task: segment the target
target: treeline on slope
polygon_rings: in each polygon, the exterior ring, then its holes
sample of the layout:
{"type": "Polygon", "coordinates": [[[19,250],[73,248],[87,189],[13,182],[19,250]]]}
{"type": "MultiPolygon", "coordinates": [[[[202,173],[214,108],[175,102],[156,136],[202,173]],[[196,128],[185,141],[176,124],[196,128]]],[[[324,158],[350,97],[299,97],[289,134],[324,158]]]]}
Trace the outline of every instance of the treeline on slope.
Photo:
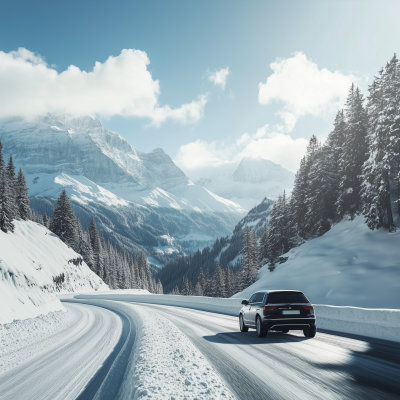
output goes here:
{"type": "Polygon", "coordinates": [[[338,111],[334,123],[334,128],[324,145],[319,144],[315,136],[311,138],[304,158],[297,173],[291,197],[287,199],[285,195],[279,197],[272,210],[268,228],[264,236],[261,257],[273,270],[281,255],[304,242],[323,235],[336,223],[345,218],[352,219],[356,216],[363,214],[370,230],[386,227],[390,233],[396,231],[393,215],[399,215],[400,207],[400,64],[395,54],[391,61],[382,69],[369,87],[369,94],[366,102],[358,87],[352,85],[349,92],[345,109],[338,111]]]}
{"type": "MultiPolygon", "coordinates": [[[[370,85],[366,102],[359,88],[351,85],[345,107],[337,113],[334,123],[334,128],[323,145],[313,136],[310,141],[297,173],[292,193],[289,199],[284,192],[273,205],[268,224],[264,226],[258,240],[255,241],[255,232],[247,226],[243,231],[249,238],[243,240],[241,265],[236,265],[233,274],[237,282],[235,288],[239,289],[244,276],[249,276],[247,283],[255,280],[260,266],[267,264],[272,272],[277,264],[287,261],[282,256],[292,248],[324,234],[336,223],[345,218],[351,219],[360,214],[364,215],[368,226],[371,230],[386,227],[390,233],[396,231],[394,215],[400,215],[400,64],[395,54],[370,85]]],[[[209,278],[210,282],[216,282],[219,278],[215,268],[209,265],[218,257],[218,245],[214,251],[207,249],[197,253],[195,260],[183,257],[173,262],[184,273],[180,282],[175,283],[174,292],[197,294],[196,288],[200,278],[200,267],[211,271],[209,278]]],[[[160,276],[163,272],[173,277],[173,263],[169,263],[170,270],[159,272],[160,276]]],[[[207,295],[215,295],[216,290],[212,293],[206,290],[207,295]]],[[[169,286],[164,285],[166,289],[172,290],[169,286]]]]}
{"type": "MultiPolygon", "coordinates": [[[[223,283],[220,272],[217,272],[217,267],[216,260],[222,271],[227,275],[227,268],[229,265],[231,275],[229,287],[236,293],[248,286],[248,282],[244,283],[242,277],[243,273],[242,257],[237,256],[242,252],[246,252],[243,248],[243,238],[245,227],[251,225],[255,234],[259,237],[262,235],[263,227],[267,221],[274,202],[266,197],[262,202],[251,210],[236,226],[232,235],[228,237],[224,237],[217,239],[211,247],[206,247],[190,255],[180,256],[171,261],[158,271],[157,277],[163,284],[165,293],[187,292],[189,286],[189,290],[193,295],[201,270],[205,279],[209,279],[215,282],[217,278],[223,283]],[[187,288],[184,287],[187,280],[187,288]]],[[[204,292],[209,296],[215,296],[220,297],[216,285],[211,291],[212,285],[207,286],[202,285],[204,292]]],[[[258,246],[258,242],[256,239],[254,246],[258,246]]],[[[198,289],[196,293],[200,293],[198,289]]]]}
{"type": "MultiPolygon", "coordinates": [[[[175,294],[214,297],[229,297],[243,290],[254,283],[257,279],[258,272],[261,266],[260,250],[259,241],[255,229],[252,230],[246,225],[242,233],[241,230],[242,242],[242,248],[238,253],[242,256],[239,262],[232,268],[227,264],[223,269],[218,261],[213,263],[215,267],[213,270],[206,270],[204,274],[201,266],[194,286],[189,279],[189,274],[183,275],[181,288],[180,290],[177,284],[169,294],[175,294]]],[[[266,224],[264,224],[264,231],[266,228],[266,224]]]]}
{"type": "Polygon", "coordinates": [[[163,293],[162,285],[160,281],[156,281],[152,276],[150,266],[144,253],[142,251],[136,259],[125,250],[120,250],[113,246],[109,241],[105,241],[103,234],[99,232],[94,218],[92,218],[86,231],[82,227],[80,221],[75,215],[65,190],[63,188],[54,208],[51,218],[48,217],[46,212],[42,215],[33,212],[33,220],[46,226],[54,233],[65,243],[81,255],[86,264],[112,289],[124,289],[137,288],[146,289],[152,293],[163,293]]]}
{"type": "Polygon", "coordinates": [[[22,168],[16,175],[12,154],[6,166],[3,155],[3,146],[0,139],[0,229],[5,233],[14,231],[14,221],[16,217],[25,220],[31,220],[47,227],[65,243],[79,253],[90,268],[99,276],[113,289],[120,289],[139,288],[146,289],[153,293],[163,293],[162,283],[154,280],[147,259],[142,251],[136,259],[125,251],[120,251],[104,240],[104,236],[98,231],[93,217],[86,232],[81,225],[74,213],[65,190],[62,191],[57,201],[51,219],[45,214],[41,215],[31,210],[29,204],[28,190],[22,168]]]}
{"type": "Polygon", "coordinates": [[[29,206],[29,200],[28,191],[25,178],[21,168],[19,169],[18,174],[16,174],[12,154],[9,158],[8,164],[6,166],[3,154],[3,146],[0,140],[0,228],[4,233],[13,232],[15,227],[13,222],[15,218],[19,218],[23,220],[29,220],[31,213],[29,206]]]}

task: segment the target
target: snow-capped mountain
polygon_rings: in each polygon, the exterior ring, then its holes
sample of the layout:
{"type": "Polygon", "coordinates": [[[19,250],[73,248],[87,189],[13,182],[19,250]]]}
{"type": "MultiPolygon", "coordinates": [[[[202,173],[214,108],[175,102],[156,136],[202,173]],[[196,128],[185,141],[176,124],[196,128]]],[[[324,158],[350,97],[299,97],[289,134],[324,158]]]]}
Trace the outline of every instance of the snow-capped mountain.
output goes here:
{"type": "Polygon", "coordinates": [[[208,173],[206,177],[202,177],[196,181],[197,184],[203,186],[222,197],[229,199],[239,204],[244,208],[249,210],[261,201],[265,197],[276,197],[284,192],[284,190],[291,191],[294,180],[294,174],[281,166],[271,161],[260,158],[249,158],[247,157],[242,159],[238,165],[234,163],[215,168],[208,173]]]}
{"type": "Polygon", "coordinates": [[[105,129],[99,121],[89,116],[76,118],[64,115],[48,115],[31,120],[12,118],[0,121],[0,137],[3,143],[5,156],[12,152],[17,167],[22,167],[27,179],[32,206],[39,212],[51,213],[54,202],[64,187],[73,202],[75,210],[85,226],[92,215],[96,216],[108,239],[125,246],[146,246],[147,254],[155,256],[154,263],[162,265],[166,258],[183,251],[181,245],[188,251],[210,244],[215,238],[229,233],[245,211],[240,205],[219,196],[201,186],[193,184],[162,149],[156,149],[150,153],[142,153],[116,133],[105,129]],[[164,235],[174,236],[177,246],[164,250],[164,235]]]}
{"type": "MultiPolygon", "coordinates": [[[[0,135],[5,147],[5,154],[13,153],[16,163],[22,167],[26,175],[36,175],[34,184],[44,192],[48,188],[48,174],[55,176],[60,173],[72,176],[83,176],[124,199],[143,205],[169,207],[191,211],[206,211],[243,213],[244,211],[238,204],[215,195],[202,187],[193,184],[183,172],[162,149],[157,148],[150,153],[142,153],[118,134],[104,128],[99,120],[86,116],[77,118],[63,115],[49,115],[30,121],[19,118],[6,119],[0,123],[0,135]],[[42,185],[43,178],[47,181],[42,185]]],[[[34,193],[39,194],[40,190],[36,189],[34,193]]]]}
{"type": "Polygon", "coordinates": [[[33,318],[39,315],[54,311],[65,310],[57,297],[55,293],[78,291],[86,292],[98,290],[109,290],[107,285],[84,263],[72,262],[80,256],[42,225],[30,221],[14,220],[15,231],[7,233],[0,231],[0,324],[11,322],[15,319],[33,318]]]}

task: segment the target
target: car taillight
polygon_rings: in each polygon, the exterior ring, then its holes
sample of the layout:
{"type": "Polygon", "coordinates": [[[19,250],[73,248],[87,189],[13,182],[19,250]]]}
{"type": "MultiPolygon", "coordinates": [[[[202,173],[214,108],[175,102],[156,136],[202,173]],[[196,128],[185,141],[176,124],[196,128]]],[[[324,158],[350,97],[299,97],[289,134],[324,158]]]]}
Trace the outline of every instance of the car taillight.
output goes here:
{"type": "Polygon", "coordinates": [[[278,306],[264,306],[263,309],[265,311],[274,310],[278,308],[278,306]]]}
{"type": "Polygon", "coordinates": [[[302,307],[307,310],[314,310],[314,307],[312,306],[307,306],[303,305],[302,307]]]}

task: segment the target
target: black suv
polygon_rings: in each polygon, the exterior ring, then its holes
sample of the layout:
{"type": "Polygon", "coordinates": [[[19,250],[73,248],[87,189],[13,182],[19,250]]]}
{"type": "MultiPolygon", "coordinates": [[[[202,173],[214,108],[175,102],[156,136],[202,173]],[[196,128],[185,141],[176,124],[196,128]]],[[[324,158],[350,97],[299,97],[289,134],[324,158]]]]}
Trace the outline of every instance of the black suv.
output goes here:
{"type": "Polygon", "coordinates": [[[301,291],[289,290],[267,290],[254,293],[249,300],[242,300],[243,307],[240,309],[239,318],[240,332],[247,332],[249,328],[256,328],[258,337],[265,337],[269,331],[278,331],[286,333],[290,330],[303,330],[304,336],[312,338],[316,333],[316,319],[313,306],[301,291]]]}

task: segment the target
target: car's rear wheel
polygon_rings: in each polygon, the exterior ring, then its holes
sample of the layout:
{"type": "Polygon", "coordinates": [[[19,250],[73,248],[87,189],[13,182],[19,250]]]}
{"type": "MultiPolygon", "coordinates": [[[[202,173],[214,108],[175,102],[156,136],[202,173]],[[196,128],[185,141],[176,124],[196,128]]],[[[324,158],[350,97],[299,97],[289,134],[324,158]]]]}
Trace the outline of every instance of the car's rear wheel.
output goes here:
{"type": "Polygon", "coordinates": [[[258,315],[257,317],[256,322],[256,328],[258,337],[266,337],[267,333],[267,331],[262,325],[261,319],[258,315]]]}
{"type": "Polygon", "coordinates": [[[240,331],[243,332],[248,332],[248,328],[249,329],[244,323],[243,315],[241,314],[240,313],[239,319],[240,331]]]}
{"type": "Polygon", "coordinates": [[[315,337],[316,333],[316,329],[315,327],[311,327],[308,329],[303,330],[304,336],[307,337],[311,338],[315,337]]]}

